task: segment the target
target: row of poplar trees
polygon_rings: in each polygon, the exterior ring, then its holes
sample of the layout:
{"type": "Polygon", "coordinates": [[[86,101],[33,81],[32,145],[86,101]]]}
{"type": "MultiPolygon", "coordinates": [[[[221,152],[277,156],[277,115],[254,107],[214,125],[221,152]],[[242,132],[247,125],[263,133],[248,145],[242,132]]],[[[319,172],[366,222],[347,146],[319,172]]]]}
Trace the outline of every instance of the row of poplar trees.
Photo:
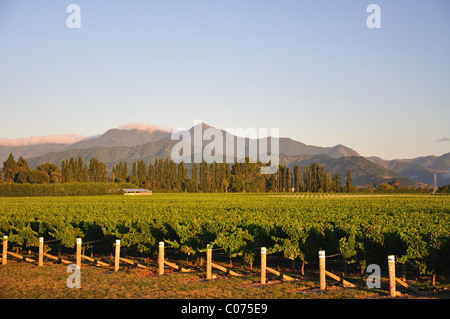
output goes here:
{"type": "Polygon", "coordinates": [[[127,162],[120,162],[112,167],[112,175],[108,174],[106,165],[95,158],[91,159],[86,165],[81,157],[62,161],[61,168],[54,164],[47,163],[39,165],[34,169],[29,168],[26,160],[22,157],[16,162],[11,154],[3,164],[1,179],[8,183],[40,183],[95,182],[114,182],[118,183],[127,182],[156,191],[207,192],[293,192],[348,192],[352,190],[351,173],[347,172],[347,184],[343,187],[340,173],[332,175],[321,165],[314,163],[301,167],[295,164],[292,170],[285,165],[280,164],[275,174],[260,174],[261,163],[250,163],[247,157],[244,162],[232,164],[222,163],[215,163],[186,164],[182,162],[178,164],[169,159],[156,159],[154,163],[148,165],[143,161],[135,161],[131,166],[131,173],[127,162]]]}
{"type": "Polygon", "coordinates": [[[74,159],[66,160],[62,161],[61,170],[57,165],[50,163],[45,163],[38,166],[34,169],[30,169],[26,160],[22,156],[16,161],[11,153],[7,160],[3,162],[2,173],[0,176],[0,181],[11,183],[16,183],[21,184],[26,183],[35,184],[54,183],[77,182],[107,182],[111,181],[107,174],[106,165],[95,158],[90,159],[89,164],[85,164],[81,157],[74,159]]]}
{"type": "Polygon", "coordinates": [[[332,175],[326,172],[324,167],[313,162],[308,166],[302,166],[294,165],[292,170],[285,165],[279,165],[278,171],[274,174],[260,174],[261,163],[250,163],[247,157],[244,162],[232,164],[214,162],[209,164],[204,161],[199,164],[186,164],[182,162],[178,164],[168,159],[156,159],[154,163],[148,165],[143,161],[133,162],[131,172],[128,176],[128,162],[121,162],[112,167],[112,177],[114,182],[129,182],[147,188],[158,191],[217,192],[312,192],[345,192],[352,191],[351,173],[347,171],[347,181],[345,186],[342,185],[342,179],[340,173],[332,175]]]}

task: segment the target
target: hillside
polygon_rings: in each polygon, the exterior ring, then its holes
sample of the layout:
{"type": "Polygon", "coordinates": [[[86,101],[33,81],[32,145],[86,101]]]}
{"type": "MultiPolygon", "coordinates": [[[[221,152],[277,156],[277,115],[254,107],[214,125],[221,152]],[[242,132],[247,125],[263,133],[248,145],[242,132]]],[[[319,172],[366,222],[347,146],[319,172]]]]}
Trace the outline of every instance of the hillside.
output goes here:
{"type": "Polygon", "coordinates": [[[362,186],[368,183],[374,183],[379,184],[396,179],[400,181],[402,185],[409,186],[415,185],[415,182],[368,160],[366,158],[359,156],[353,156],[334,158],[321,154],[323,155],[290,157],[281,155],[281,162],[292,169],[294,165],[307,166],[314,162],[324,166],[325,170],[333,175],[339,173],[341,174],[342,182],[345,182],[345,177],[349,169],[352,175],[353,184],[362,186]]]}
{"type": "Polygon", "coordinates": [[[110,147],[123,146],[130,147],[151,142],[155,142],[164,139],[170,139],[171,132],[156,130],[151,132],[147,131],[136,130],[110,129],[102,135],[96,138],[86,140],[76,143],[69,145],[66,149],[82,149],[96,147],[110,147]]]}
{"type": "Polygon", "coordinates": [[[333,158],[338,158],[348,156],[360,156],[357,152],[343,145],[337,145],[333,147],[320,147],[311,145],[307,145],[303,143],[293,140],[289,138],[280,138],[279,143],[280,153],[289,156],[312,155],[316,155],[323,154],[327,155],[333,158]]]}
{"type": "Polygon", "coordinates": [[[170,150],[177,141],[173,141],[165,139],[157,142],[151,142],[131,147],[96,147],[81,149],[74,149],[66,151],[49,153],[43,156],[27,159],[29,166],[34,167],[47,162],[59,165],[63,160],[73,158],[81,157],[86,164],[92,158],[96,158],[100,161],[106,164],[108,170],[110,170],[114,164],[116,164],[120,161],[126,161],[130,163],[134,161],[144,160],[147,163],[153,162],[157,158],[170,158],[170,150]]]}
{"type": "Polygon", "coordinates": [[[0,145],[0,159],[6,159],[11,152],[15,158],[19,158],[21,156],[25,158],[41,157],[49,153],[54,153],[77,149],[78,150],[99,147],[130,147],[151,142],[155,142],[164,139],[170,139],[171,133],[166,131],[159,130],[155,130],[151,132],[133,129],[134,130],[116,129],[110,129],[103,134],[93,137],[85,138],[84,140],[71,144],[53,144],[47,143],[24,146],[4,146],[0,145]]]}
{"type": "Polygon", "coordinates": [[[384,160],[378,157],[368,157],[369,160],[387,169],[414,181],[429,184],[434,184],[434,173],[436,173],[438,186],[442,186],[450,184],[450,153],[439,156],[432,156],[420,157],[412,159],[406,159],[384,160]]]}
{"type": "MultiPolygon", "coordinates": [[[[280,163],[285,164],[292,168],[295,164],[302,166],[315,162],[323,166],[333,174],[339,172],[344,180],[348,169],[352,172],[354,185],[363,185],[369,183],[380,183],[394,179],[400,180],[403,185],[412,185],[416,183],[433,184],[435,171],[438,176],[438,186],[450,184],[450,153],[438,157],[434,156],[421,157],[413,159],[385,160],[378,157],[363,158],[354,150],[341,144],[330,147],[325,147],[310,145],[294,140],[288,137],[278,138],[280,158],[280,163]]],[[[17,160],[20,155],[26,158],[30,167],[33,168],[45,162],[61,165],[62,160],[81,157],[86,164],[93,157],[105,163],[109,171],[120,161],[132,162],[142,160],[147,163],[153,163],[156,158],[170,158],[172,148],[180,141],[171,139],[171,133],[163,130],[146,131],[140,130],[110,129],[101,135],[83,140],[72,144],[44,144],[16,147],[10,147],[0,146],[0,153],[4,161],[11,151],[17,160]]],[[[223,151],[217,150],[218,154],[225,154],[226,141],[232,137],[234,141],[234,154],[236,154],[238,142],[243,142],[247,153],[250,139],[232,135],[224,130],[213,128],[205,123],[201,123],[196,126],[188,129],[193,141],[194,132],[204,134],[205,130],[212,128],[215,131],[208,131],[222,137],[223,151]]],[[[208,139],[203,139],[203,147],[212,142],[208,139]]],[[[191,142],[191,152],[194,153],[194,146],[191,142]]]]}

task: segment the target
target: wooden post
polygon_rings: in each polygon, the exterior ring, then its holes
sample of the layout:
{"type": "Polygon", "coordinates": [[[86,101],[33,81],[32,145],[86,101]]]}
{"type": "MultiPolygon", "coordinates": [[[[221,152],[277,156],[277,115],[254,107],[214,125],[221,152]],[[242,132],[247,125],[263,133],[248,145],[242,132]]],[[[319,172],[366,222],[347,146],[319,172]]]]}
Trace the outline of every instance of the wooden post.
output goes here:
{"type": "MultiPolygon", "coordinates": [[[[239,274],[229,269],[219,265],[212,262],[211,263],[211,268],[214,268],[222,271],[226,273],[227,274],[235,276],[241,276],[241,274],[239,274]]],[[[216,276],[215,275],[211,275],[211,278],[216,278],[216,276]]]]}
{"type": "Polygon", "coordinates": [[[23,260],[27,262],[33,263],[37,261],[33,259],[32,259],[16,253],[12,252],[7,251],[9,252],[6,253],[16,258],[23,260]]]}
{"type": "Polygon", "coordinates": [[[393,255],[389,255],[388,258],[389,279],[389,288],[391,298],[396,296],[396,289],[395,270],[395,256],[393,255]]]}
{"type": "Polygon", "coordinates": [[[266,267],[266,271],[274,274],[280,277],[281,277],[281,279],[289,281],[295,280],[295,279],[282,273],[279,271],[273,269],[269,267],[266,267]]]}
{"type": "Polygon", "coordinates": [[[48,258],[56,261],[59,262],[66,264],[73,264],[73,261],[66,260],[59,257],[54,256],[46,253],[43,253],[43,257],[44,256],[48,258]]]}
{"type": "Polygon", "coordinates": [[[38,266],[43,266],[43,262],[44,246],[44,239],[45,238],[41,237],[39,239],[39,251],[38,266]]]}
{"type": "Polygon", "coordinates": [[[110,265],[101,261],[90,257],[82,254],[81,256],[83,260],[84,259],[85,259],[94,263],[95,263],[96,266],[100,266],[109,267],[110,265]]]}
{"type": "Polygon", "coordinates": [[[262,285],[266,284],[266,249],[267,248],[263,247],[261,249],[261,283],[262,285]]]}
{"type": "Polygon", "coordinates": [[[3,239],[3,247],[2,260],[2,264],[5,265],[7,264],[7,254],[8,240],[8,236],[4,236],[3,239]]]}
{"type": "Polygon", "coordinates": [[[116,240],[115,247],[115,271],[117,272],[119,270],[120,258],[120,240],[116,240]]]}
{"type": "Polygon", "coordinates": [[[81,268],[81,264],[82,246],[82,238],[77,238],[76,243],[76,265],[77,265],[80,270],[81,268]]]}
{"type": "Polygon", "coordinates": [[[148,269],[148,267],[138,263],[132,260],[126,258],[120,257],[120,261],[133,265],[140,268],[147,269],[148,269]]]}
{"type": "Polygon", "coordinates": [[[206,279],[209,280],[212,278],[212,248],[209,247],[209,243],[207,246],[207,257],[206,274],[206,279]]]}
{"type": "Polygon", "coordinates": [[[336,275],[330,272],[325,270],[325,274],[330,277],[337,281],[342,283],[343,285],[347,287],[351,287],[356,288],[357,286],[351,283],[336,275]]]}
{"type": "MultiPolygon", "coordinates": [[[[397,278],[394,280],[401,285],[417,294],[421,294],[421,292],[408,285],[408,284],[397,278]]],[[[400,295],[400,292],[396,292],[396,295],[400,295]]]]}
{"type": "Polygon", "coordinates": [[[325,290],[326,288],[326,283],[325,278],[326,280],[325,265],[325,252],[326,251],[322,250],[320,251],[319,252],[319,267],[320,285],[320,290],[325,290]]]}
{"type": "Polygon", "coordinates": [[[164,242],[160,241],[162,242],[159,242],[159,255],[158,259],[159,265],[159,274],[161,277],[164,273],[164,242]]]}

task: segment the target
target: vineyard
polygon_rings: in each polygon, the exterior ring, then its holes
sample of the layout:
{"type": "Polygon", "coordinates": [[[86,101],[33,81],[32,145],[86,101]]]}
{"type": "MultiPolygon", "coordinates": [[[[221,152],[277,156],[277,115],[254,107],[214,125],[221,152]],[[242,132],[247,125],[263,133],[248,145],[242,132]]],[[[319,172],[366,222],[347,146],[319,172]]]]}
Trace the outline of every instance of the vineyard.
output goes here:
{"type": "Polygon", "coordinates": [[[288,260],[295,260],[303,267],[309,263],[318,261],[318,251],[325,250],[328,255],[339,255],[345,263],[361,270],[372,264],[386,265],[387,255],[395,255],[397,263],[408,265],[424,275],[447,275],[450,268],[450,197],[426,195],[382,196],[309,195],[237,194],[155,194],[149,197],[137,197],[119,196],[0,198],[0,236],[8,236],[9,244],[23,250],[39,246],[39,237],[44,237],[45,242],[57,242],[65,249],[75,248],[77,238],[82,238],[84,244],[101,242],[105,253],[113,253],[116,239],[120,240],[122,247],[128,247],[144,255],[158,255],[158,242],[163,241],[184,258],[196,259],[206,255],[207,247],[222,250],[228,259],[238,258],[250,267],[259,263],[261,247],[267,247],[267,253],[278,253],[288,260]]]}

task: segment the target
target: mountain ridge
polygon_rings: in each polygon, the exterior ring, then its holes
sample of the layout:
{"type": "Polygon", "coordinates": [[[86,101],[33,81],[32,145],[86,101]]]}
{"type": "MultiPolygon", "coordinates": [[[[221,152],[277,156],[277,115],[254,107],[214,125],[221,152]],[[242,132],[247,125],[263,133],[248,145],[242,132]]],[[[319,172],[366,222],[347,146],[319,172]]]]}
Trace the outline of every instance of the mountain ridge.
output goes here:
{"type": "Polygon", "coordinates": [[[386,160],[372,156],[366,158],[369,160],[387,169],[397,173],[409,179],[432,185],[434,184],[434,175],[436,172],[438,186],[442,186],[450,184],[450,152],[439,156],[432,155],[428,156],[423,156],[411,159],[402,159],[386,160]]]}
{"type": "MultiPolygon", "coordinates": [[[[352,171],[353,180],[355,184],[363,185],[367,183],[380,183],[395,179],[400,180],[403,185],[413,185],[417,183],[433,184],[435,171],[438,175],[438,186],[450,184],[450,153],[439,156],[427,156],[402,160],[385,160],[375,156],[363,157],[354,150],[344,145],[340,144],[330,147],[324,147],[305,144],[288,137],[278,137],[280,162],[291,168],[295,165],[308,165],[313,161],[324,166],[326,170],[332,173],[340,173],[343,179],[348,169],[352,171]]],[[[130,130],[113,128],[98,136],[90,138],[71,144],[51,144],[14,147],[0,146],[0,154],[5,159],[11,152],[16,158],[23,156],[32,168],[46,162],[60,165],[63,160],[80,157],[87,163],[93,157],[105,163],[109,170],[120,161],[132,162],[142,160],[147,163],[153,163],[156,158],[170,158],[172,147],[180,141],[171,139],[172,132],[161,130],[146,131],[134,129],[130,130]]],[[[233,137],[235,142],[236,151],[236,140],[243,139],[247,150],[250,139],[232,135],[224,130],[214,128],[204,123],[199,123],[202,133],[211,128],[222,134],[224,145],[227,137],[233,137]]],[[[202,139],[203,147],[209,144],[210,140],[202,139]]],[[[188,129],[189,132],[193,137],[195,126],[188,129]]]]}

